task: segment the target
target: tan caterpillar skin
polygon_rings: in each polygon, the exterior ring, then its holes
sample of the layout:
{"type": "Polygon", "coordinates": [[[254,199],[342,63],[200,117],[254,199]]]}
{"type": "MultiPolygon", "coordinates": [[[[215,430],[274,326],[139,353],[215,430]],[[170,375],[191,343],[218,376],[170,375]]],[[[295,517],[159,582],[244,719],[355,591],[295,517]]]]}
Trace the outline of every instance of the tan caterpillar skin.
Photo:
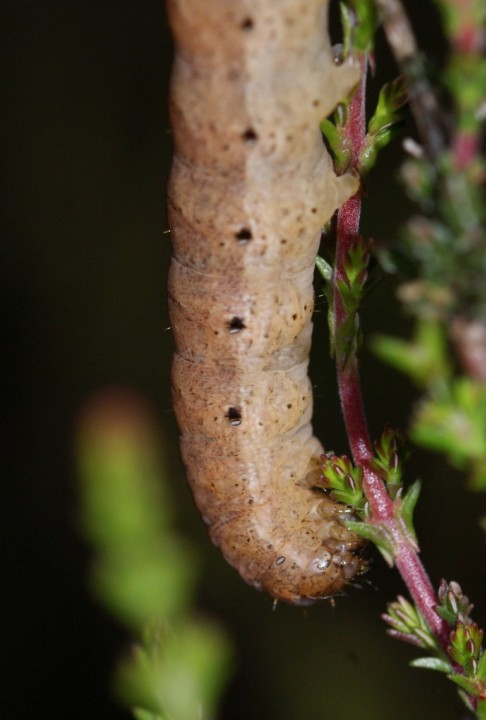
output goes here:
{"type": "Polygon", "coordinates": [[[167,7],[176,45],[171,98],[171,118],[175,148],[169,191],[169,219],[173,249],[169,280],[169,309],[176,345],[172,379],[174,406],[181,433],[181,449],[195,501],[209,529],[212,540],[248,582],[282,600],[300,605],[336,593],[360,568],[356,550],[362,541],[339,524],[347,509],[312,488],[323,448],[311,431],[312,391],[307,372],[312,326],[314,265],[322,226],[358,187],[354,176],[336,177],[321,138],[319,123],[358,80],[358,69],[350,64],[338,67],[333,62],[327,31],[327,0],[169,0],[167,7]]]}

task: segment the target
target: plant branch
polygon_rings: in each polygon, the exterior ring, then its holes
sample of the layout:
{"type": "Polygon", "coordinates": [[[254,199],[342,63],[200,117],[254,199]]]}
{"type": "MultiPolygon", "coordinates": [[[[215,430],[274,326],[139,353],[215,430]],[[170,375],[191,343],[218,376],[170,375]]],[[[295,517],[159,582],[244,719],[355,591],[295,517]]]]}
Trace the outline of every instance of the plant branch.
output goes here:
{"type": "MultiPolygon", "coordinates": [[[[343,352],[343,332],[350,332],[349,312],[341,290],[343,283],[349,283],[346,269],[349,262],[350,252],[359,238],[359,224],[361,209],[361,196],[357,194],[339,210],[337,224],[337,238],[333,301],[337,371],[340,399],[349,441],[355,463],[363,468],[363,488],[369,505],[370,523],[382,527],[391,542],[394,561],[416,605],[440,644],[445,647],[448,640],[447,624],[434,612],[438,601],[426,572],[418,556],[415,542],[397,511],[397,501],[390,498],[384,483],[372,466],[374,456],[372,444],[369,436],[362,397],[356,348],[356,339],[345,338],[347,351],[343,352]]],[[[366,81],[367,58],[363,53],[361,61],[363,71],[362,80],[355,95],[350,103],[347,121],[343,129],[347,133],[353,152],[353,166],[358,168],[360,152],[365,139],[365,112],[364,101],[366,81]]]]}

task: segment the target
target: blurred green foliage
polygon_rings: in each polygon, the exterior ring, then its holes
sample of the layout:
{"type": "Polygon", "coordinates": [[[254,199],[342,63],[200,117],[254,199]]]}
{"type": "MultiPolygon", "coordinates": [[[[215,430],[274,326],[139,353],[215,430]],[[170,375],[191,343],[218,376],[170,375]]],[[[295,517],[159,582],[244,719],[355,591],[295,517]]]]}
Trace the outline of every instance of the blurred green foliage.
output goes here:
{"type": "Polygon", "coordinates": [[[385,360],[412,378],[425,392],[412,415],[410,434],[415,442],[436,451],[443,452],[455,467],[469,472],[472,488],[483,491],[486,487],[486,389],[483,382],[461,375],[455,375],[444,329],[437,319],[417,321],[413,341],[405,341],[390,337],[376,337],[373,344],[375,352],[385,360]]]}
{"type": "Polygon", "coordinates": [[[152,422],[141,404],[127,393],[108,393],[95,398],[86,408],[81,419],[78,440],[78,457],[82,496],[81,521],[85,536],[95,551],[91,578],[93,589],[100,600],[134,635],[137,643],[121,663],[116,676],[116,693],[139,720],[204,720],[214,717],[219,698],[230,672],[230,645],[222,630],[213,623],[197,617],[192,608],[198,569],[198,555],[175,533],[173,515],[157,438],[152,422]]]}

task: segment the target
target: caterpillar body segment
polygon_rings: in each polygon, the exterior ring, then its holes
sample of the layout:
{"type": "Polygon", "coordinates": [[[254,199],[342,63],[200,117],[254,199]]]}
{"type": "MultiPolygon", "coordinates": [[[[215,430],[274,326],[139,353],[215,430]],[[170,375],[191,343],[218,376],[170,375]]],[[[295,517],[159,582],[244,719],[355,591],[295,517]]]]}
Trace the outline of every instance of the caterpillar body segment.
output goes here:
{"type": "Polygon", "coordinates": [[[336,593],[359,569],[359,538],[341,524],[349,511],[313,487],[323,448],[311,431],[312,391],[307,371],[312,329],[314,265],[322,227],[338,207],[358,189],[356,177],[336,177],[318,125],[358,80],[358,69],[351,63],[335,66],[327,33],[328,2],[321,0],[170,0],[167,5],[176,45],[171,102],[175,152],[169,188],[169,217],[173,250],[169,279],[169,309],[176,347],[172,378],[174,406],[181,433],[182,455],[197,506],[208,525],[212,539],[248,582],[282,600],[301,605],[336,593]]]}

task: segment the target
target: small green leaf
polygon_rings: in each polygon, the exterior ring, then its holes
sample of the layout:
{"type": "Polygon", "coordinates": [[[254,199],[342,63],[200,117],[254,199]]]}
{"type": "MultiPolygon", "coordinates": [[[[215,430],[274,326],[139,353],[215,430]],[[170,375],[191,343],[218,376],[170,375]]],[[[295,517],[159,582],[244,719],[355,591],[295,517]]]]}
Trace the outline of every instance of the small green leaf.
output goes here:
{"type": "Polygon", "coordinates": [[[414,667],[435,670],[447,674],[451,673],[451,665],[446,661],[442,659],[433,657],[421,657],[423,658],[418,658],[410,662],[410,666],[414,667]]]}
{"type": "Polygon", "coordinates": [[[347,284],[356,298],[359,299],[363,287],[367,278],[367,272],[370,256],[370,249],[369,245],[364,238],[358,235],[354,239],[347,254],[345,261],[345,269],[347,284]]]}
{"type": "Polygon", "coordinates": [[[481,652],[481,645],[483,637],[483,633],[476,623],[466,622],[459,620],[456,625],[450,636],[450,644],[448,648],[448,654],[457,664],[465,670],[466,674],[471,675],[476,673],[477,669],[477,661],[481,652]]]}
{"type": "Polygon", "coordinates": [[[372,343],[373,349],[377,355],[393,366],[412,377],[417,384],[425,387],[445,381],[450,375],[448,356],[443,328],[435,321],[422,321],[417,324],[414,341],[409,342],[390,337],[378,336],[372,343]]]}
{"type": "Polygon", "coordinates": [[[357,313],[353,313],[347,317],[340,327],[338,332],[335,333],[335,349],[339,364],[344,368],[348,363],[349,360],[356,356],[359,343],[359,319],[357,313]]]}
{"type": "Polygon", "coordinates": [[[439,397],[432,396],[424,400],[418,408],[411,433],[414,440],[425,446],[445,453],[453,464],[462,469],[469,465],[478,468],[478,475],[482,474],[482,466],[486,466],[486,392],[483,384],[465,377],[459,377],[450,383],[450,394],[439,397]]]}
{"type": "Polygon", "coordinates": [[[341,296],[344,306],[348,315],[354,313],[358,309],[359,299],[356,295],[355,289],[346,281],[341,279],[337,281],[337,287],[341,296]]]}
{"type": "Polygon", "coordinates": [[[448,675],[448,678],[457,685],[465,691],[470,695],[474,696],[476,690],[474,681],[462,675],[456,674],[448,675]]]}
{"type": "Polygon", "coordinates": [[[387,607],[388,615],[384,617],[390,626],[402,633],[413,633],[417,627],[421,625],[421,617],[413,604],[400,594],[395,601],[388,603],[387,607]]]}
{"type": "Polygon", "coordinates": [[[324,280],[329,284],[332,280],[333,276],[333,269],[330,264],[325,261],[319,254],[316,258],[316,266],[324,280]]]}
{"type": "Polygon", "coordinates": [[[404,105],[408,98],[406,82],[403,76],[399,76],[394,81],[383,86],[381,90],[375,112],[368,125],[368,132],[364,140],[358,163],[358,170],[362,176],[366,175],[374,165],[379,151],[388,145],[398,133],[398,128],[401,123],[400,117],[396,111],[404,105]]]}
{"type": "Polygon", "coordinates": [[[321,131],[325,139],[334,158],[335,169],[340,172],[343,172],[350,168],[352,157],[352,149],[346,134],[342,128],[344,117],[339,123],[339,105],[334,114],[334,123],[327,118],[321,121],[320,126],[321,131]]]}
{"type": "Polygon", "coordinates": [[[352,40],[353,18],[353,14],[351,10],[351,6],[352,0],[347,1],[349,2],[340,2],[340,15],[343,38],[343,56],[345,57],[349,56],[352,50],[352,40]]]}
{"type": "Polygon", "coordinates": [[[320,126],[321,131],[328,143],[330,148],[335,155],[340,151],[341,135],[338,129],[329,119],[325,118],[325,119],[321,121],[320,126]]]}
{"type": "Polygon", "coordinates": [[[410,343],[396,338],[381,336],[377,336],[372,341],[372,347],[376,355],[397,369],[409,375],[418,381],[424,382],[426,376],[425,359],[422,351],[410,343]]]}
{"type": "Polygon", "coordinates": [[[345,46],[352,45],[353,51],[359,51],[363,53],[368,53],[372,51],[374,46],[374,36],[379,23],[376,7],[374,0],[347,0],[348,4],[353,11],[352,14],[341,2],[341,21],[343,25],[345,37],[349,35],[349,39],[345,46]]]}
{"type": "Polygon", "coordinates": [[[387,605],[387,613],[381,617],[389,624],[392,629],[389,633],[400,639],[415,645],[424,649],[428,649],[436,652],[440,650],[436,639],[424,619],[422,615],[412,603],[402,596],[398,596],[398,599],[387,605]]]}
{"type": "Polygon", "coordinates": [[[451,626],[455,625],[458,621],[460,617],[464,620],[468,620],[471,611],[473,607],[470,603],[468,597],[463,594],[461,587],[457,582],[453,581],[449,583],[442,579],[438,592],[439,604],[435,609],[437,613],[451,626]]]}
{"type": "Polygon", "coordinates": [[[321,480],[324,487],[330,490],[333,497],[338,501],[350,506],[355,510],[359,512],[363,511],[366,500],[363,493],[362,486],[363,472],[361,467],[355,467],[347,456],[338,456],[331,452],[322,455],[322,476],[321,480]]]}
{"type": "Polygon", "coordinates": [[[475,709],[474,704],[473,704],[469,695],[461,689],[458,689],[458,694],[466,708],[472,713],[475,714],[475,709]]]}
{"type": "Polygon", "coordinates": [[[402,459],[405,454],[404,450],[405,440],[404,436],[401,432],[390,427],[386,426],[379,440],[374,443],[376,457],[372,459],[371,464],[373,468],[387,485],[388,493],[393,500],[402,487],[402,459]]]}
{"type": "Polygon", "coordinates": [[[380,91],[376,109],[368,124],[368,132],[372,135],[376,134],[385,127],[392,125],[398,120],[397,111],[407,103],[408,99],[408,83],[405,76],[401,75],[391,82],[385,84],[380,91]]]}
{"type": "Polygon", "coordinates": [[[413,515],[418,498],[420,494],[421,486],[420,481],[416,481],[408,490],[404,497],[401,499],[397,499],[397,514],[403,522],[405,524],[408,536],[417,551],[419,550],[415,531],[413,523],[413,515]]]}
{"type": "Polygon", "coordinates": [[[394,563],[393,545],[391,540],[388,536],[386,529],[368,522],[352,521],[346,521],[342,523],[350,530],[364,538],[374,543],[377,548],[380,552],[389,566],[392,567],[394,563]]]}

